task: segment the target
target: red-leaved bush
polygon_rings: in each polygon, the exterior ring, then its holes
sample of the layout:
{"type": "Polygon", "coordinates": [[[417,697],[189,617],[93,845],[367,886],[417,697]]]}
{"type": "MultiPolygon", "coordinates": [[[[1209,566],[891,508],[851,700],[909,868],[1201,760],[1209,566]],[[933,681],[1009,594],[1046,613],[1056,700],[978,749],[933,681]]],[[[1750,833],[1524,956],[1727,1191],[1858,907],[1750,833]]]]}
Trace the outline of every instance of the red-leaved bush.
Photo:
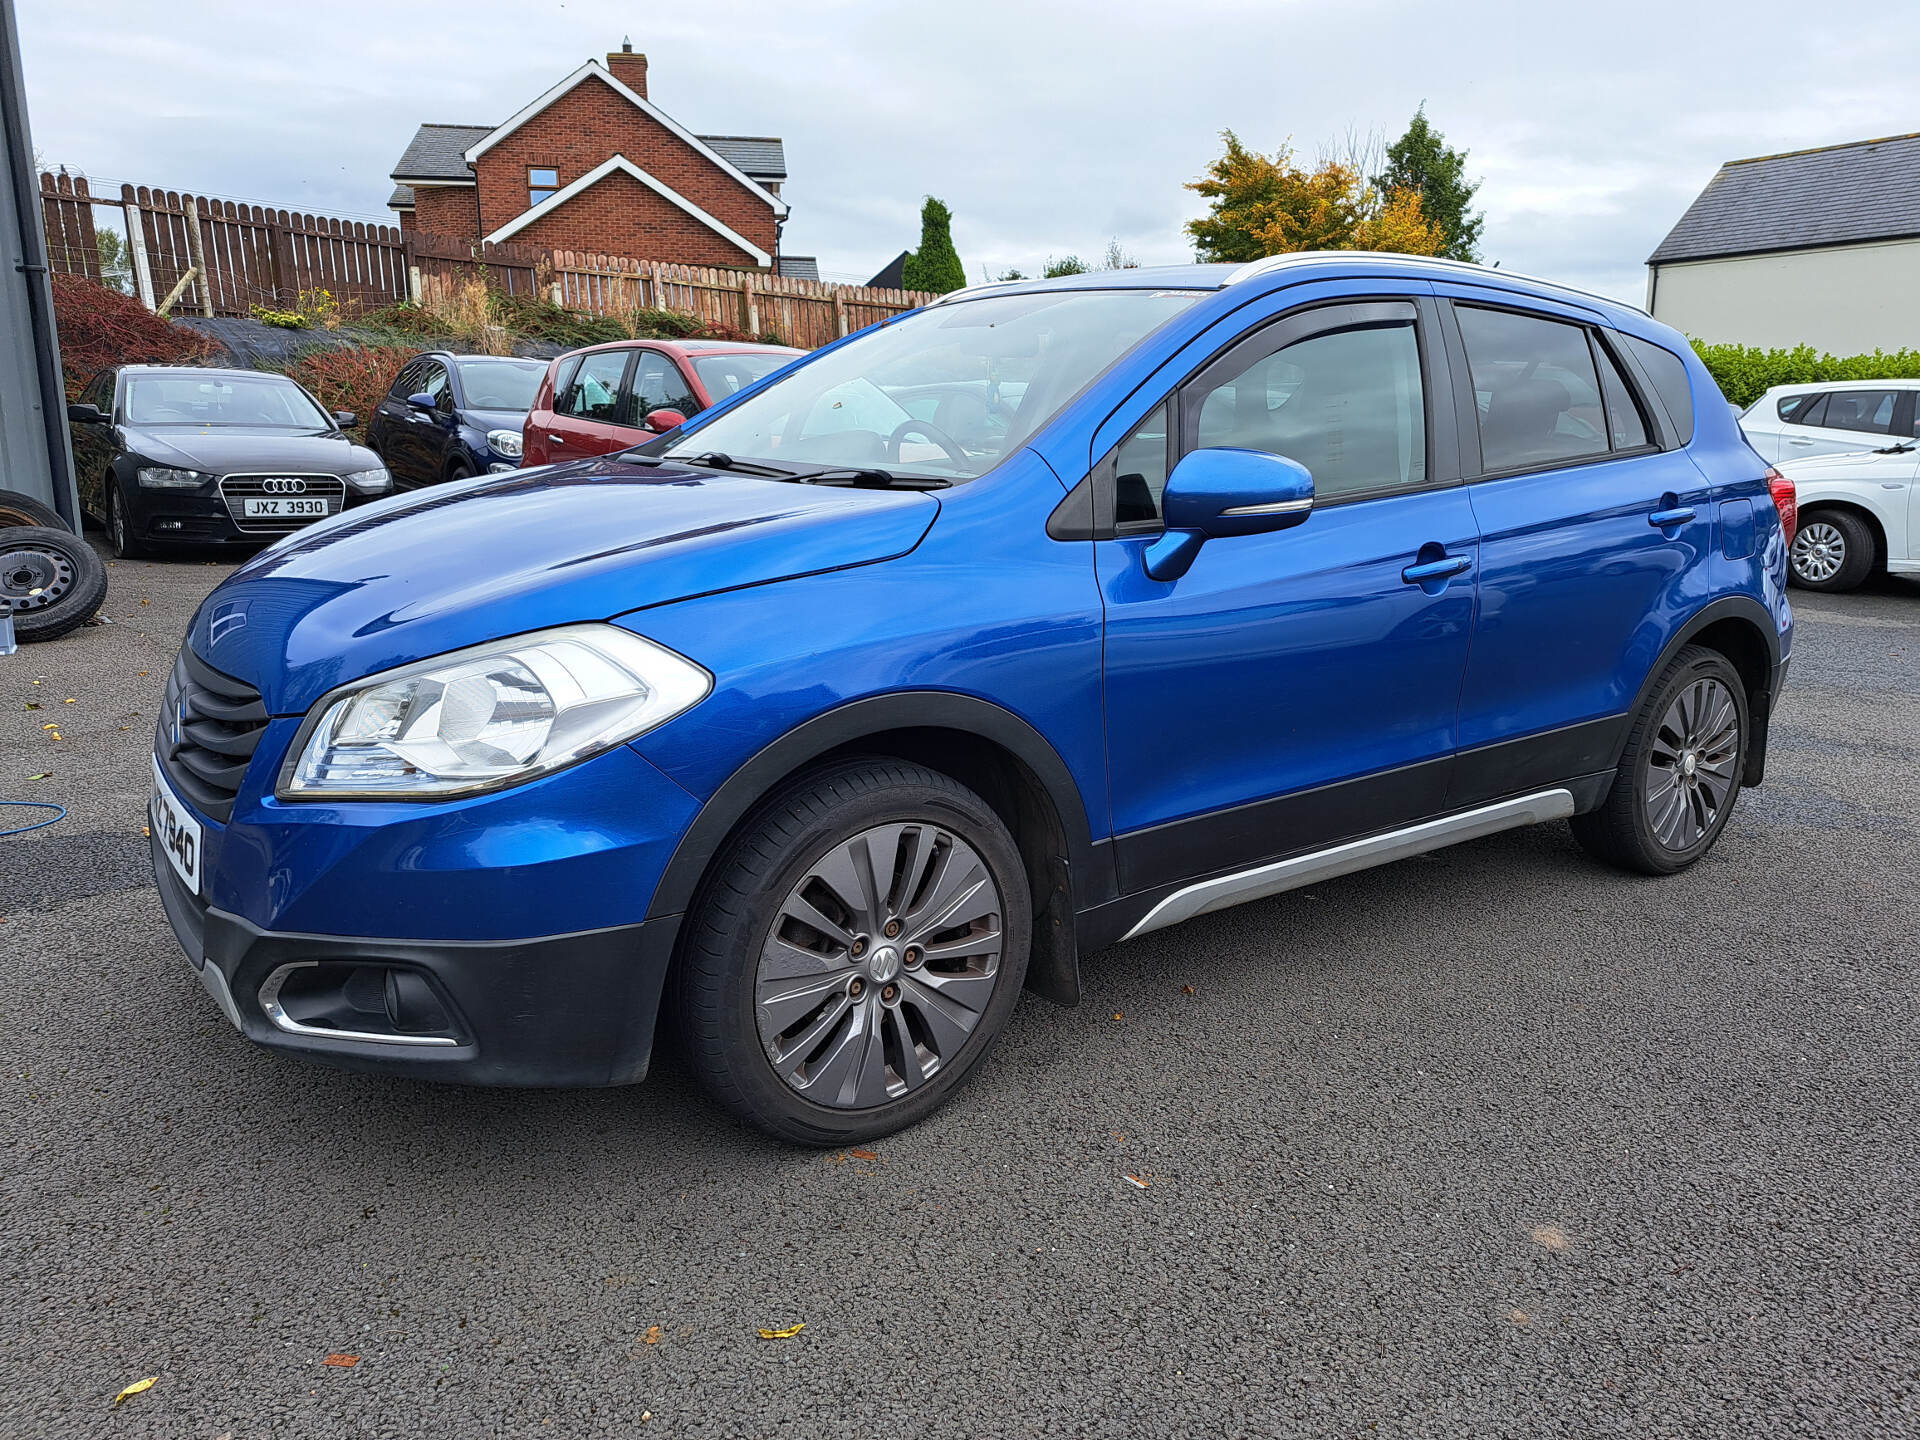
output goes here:
{"type": "Polygon", "coordinates": [[[192,364],[204,362],[215,349],[206,337],[147,311],[139,300],[77,275],[54,274],[50,278],[68,400],[74,399],[92,376],[112,366],[137,363],[192,364]]]}
{"type": "Polygon", "coordinates": [[[282,367],[285,373],[312,392],[329,411],[354,411],[362,427],[391,385],[402,366],[424,352],[420,347],[401,345],[310,350],[294,357],[282,367]]]}

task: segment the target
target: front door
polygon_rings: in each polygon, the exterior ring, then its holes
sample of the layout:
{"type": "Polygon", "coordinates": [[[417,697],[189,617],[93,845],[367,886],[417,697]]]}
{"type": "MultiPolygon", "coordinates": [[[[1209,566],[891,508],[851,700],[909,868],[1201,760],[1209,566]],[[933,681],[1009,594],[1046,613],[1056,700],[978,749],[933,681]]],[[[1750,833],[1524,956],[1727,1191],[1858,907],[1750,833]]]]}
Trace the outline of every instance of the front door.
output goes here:
{"type": "Polygon", "coordinates": [[[1573,309],[1560,314],[1520,311],[1497,293],[1441,285],[1455,297],[1451,309],[1474,394],[1474,427],[1461,438],[1468,469],[1477,445],[1479,474],[1466,486],[1481,535],[1479,606],[1460,711],[1460,754],[1451,804],[1469,804],[1612,768],[1626,717],[1675,617],[1706,602],[1715,527],[1711,485],[1673,435],[1662,441],[1647,398],[1638,396],[1607,332],[1573,309]]]}
{"type": "Polygon", "coordinates": [[[1445,798],[1474,601],[1477,536],[1469,502],[1449,472],[1433,465],[1434,394],[1446,395],[1445,364],[1414,301],[1394,300],[1332,305],[1296,313],[1251,334],[1147,416],[1106,458],[1118,534],[1095,545],[1106,610],[1106,713],[1115,852],[1122,892],[1132,893],[1377,831],[1438,812],[1445,798]],[[1315,510],[1302,525],[1279,533],[1208,541],[1183,577],[1162,583],[1146,575],[1142,553],[1159,531],[1158,506],[1170,464],[1188,449],[1233,445],[1288,455],[1314,473],[1315,510]]]}
{"type": "Polygon", "coordinates": [[[94,377],[79,396],[79,403],[95,405],[105,418],[104,423],[68,422],[76,482],[82,508],[103,520],[106,515],[105,480],[114,455],[115,371],[106,371],[94,377]]]}
{"type": "Polygon", "coordinates": [[[634,353],[630,348],[587,352],[562,393],[555,396],[553,416],[545,426],[546,458],[549,464],[618,451],[637,442],[626,428],[630,394],[624,381],[634,353]]]}
{"type": "Polygon", "coordinates": [[[417,408],[403,397],[391,424],[383,427],[382,450],[397,488],[415,488],[437,482],[442,476],[448,424],[452,416],[447,367],[435,359],[419,360],[408,379],[414,394],[426,394],[436,401],[432,412],[417,408]]]}

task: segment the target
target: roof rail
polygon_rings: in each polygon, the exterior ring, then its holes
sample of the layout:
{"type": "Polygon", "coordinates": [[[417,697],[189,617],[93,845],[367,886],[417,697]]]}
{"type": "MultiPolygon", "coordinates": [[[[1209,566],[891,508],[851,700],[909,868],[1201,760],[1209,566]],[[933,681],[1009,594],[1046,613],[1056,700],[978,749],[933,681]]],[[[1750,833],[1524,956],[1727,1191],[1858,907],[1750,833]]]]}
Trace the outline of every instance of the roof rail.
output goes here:
{"type": "Polygon", "coordinates": [[[1447,258],[1415,256],[1390,252],[1349,250],[1315,250],[1283,253],[1243,264],[1229,275],[1224,283],[1230,285],[1288,268],[1294,263],[1315,260],[1349,261],[1364,259],[1440,269],[1480,279],[1508,278],[1619,306],[1645,315],[1649,312],[1634,304],[1544,278],[1447,258]]]}

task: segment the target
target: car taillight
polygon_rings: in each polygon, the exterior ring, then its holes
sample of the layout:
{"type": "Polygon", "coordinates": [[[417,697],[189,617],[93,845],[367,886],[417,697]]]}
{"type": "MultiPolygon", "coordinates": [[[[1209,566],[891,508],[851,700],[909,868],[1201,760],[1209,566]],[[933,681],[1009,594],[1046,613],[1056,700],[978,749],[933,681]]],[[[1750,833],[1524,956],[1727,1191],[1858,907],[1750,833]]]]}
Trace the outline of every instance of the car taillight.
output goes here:
{"type": "Polygon", "coordinates": [[[1768,488],[1782,522],[1785,543],[1791,546],[1797,531],[1797,492],[1794,482],[1774,468],[1769,468],[1766,474],[1768,488]]]}

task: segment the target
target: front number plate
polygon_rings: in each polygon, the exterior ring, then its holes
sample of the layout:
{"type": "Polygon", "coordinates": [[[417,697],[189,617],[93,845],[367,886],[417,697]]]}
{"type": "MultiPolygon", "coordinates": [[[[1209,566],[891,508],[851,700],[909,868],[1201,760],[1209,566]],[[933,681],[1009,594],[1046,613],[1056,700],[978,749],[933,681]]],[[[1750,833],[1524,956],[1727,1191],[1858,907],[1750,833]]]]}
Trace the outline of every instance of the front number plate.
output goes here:
{"type": "Polygon", "coordinates": [[[328,515],[328,505],[325,498],[248,497],[243,500],[243,514],[245,518],[320,518],[328,515]]]}
{"type": "Polygon", "coordinates": [[[181,880],[192,894],[199,894],[202,853],[203,827],[175,797],[155,758],[152,763],[153,787],[149,802],[150,823],[163,851],[181,880]]]}

